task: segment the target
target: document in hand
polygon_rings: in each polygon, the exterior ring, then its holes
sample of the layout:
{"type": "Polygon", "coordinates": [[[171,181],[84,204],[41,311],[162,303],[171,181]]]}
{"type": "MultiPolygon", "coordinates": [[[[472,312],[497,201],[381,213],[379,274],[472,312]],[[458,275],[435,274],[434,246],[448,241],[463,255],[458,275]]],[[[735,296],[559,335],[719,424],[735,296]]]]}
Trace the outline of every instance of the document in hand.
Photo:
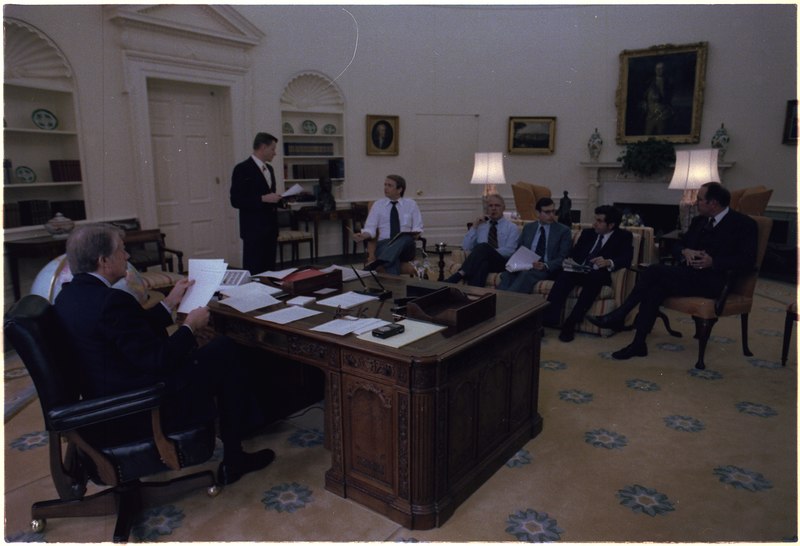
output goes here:
{"type": "Polygon", "coordinates": [[[299,194],[303,192],[303,187],[296,183],[280,195],[284,198],[294,196],[299,194]]]}
{"type": "Polygon", "coordinates": [[[578,264],[573,258],[567,258],[563,261],[562,266],[564,271],[582,273],[586,273],[590,272],[594,268],[590,265],[578,264]]]}
{"type": "Polygon", "coordinates": [[[222,259],[189,259],[189,271],[188,278],[195,281],[193,285],[188,288],[182,299],[178,309],[179,313],[187,313],[198,307],[202,307],[208,304],[214,293],[220,285],[227,269],[227,263],[222,259]]]}
{"type": "Polygon", "coordinates": [[[532,264],[540,259],[540,256],[529,248],[521,245],[508,260],[506,264],[505,269],[510,272],[526,271],[532,269],[532,264]]]}

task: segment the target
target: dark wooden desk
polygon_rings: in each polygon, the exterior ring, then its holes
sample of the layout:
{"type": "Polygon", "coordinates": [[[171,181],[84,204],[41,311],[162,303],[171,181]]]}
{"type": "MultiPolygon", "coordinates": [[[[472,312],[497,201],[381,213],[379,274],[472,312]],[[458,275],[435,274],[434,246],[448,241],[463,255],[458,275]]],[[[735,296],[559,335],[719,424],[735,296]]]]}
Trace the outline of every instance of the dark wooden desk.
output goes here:
{"type": "MultiPolygon", "coordinates": [[[[311,305],[325,313],[286,325],[278,325],[254,319],[263,309],[244,315],[216,302],[210,304],[214,329],[244,344],[263,348],[266,352],[318,367],[325,373],[326,437],[331,450],[331,467],[326,473],[326,489],[368,507],[409,529],[427,529],[442,525],[465,500],[528,441],[543,429],[538,409],[539,366],[543,297],[497,292],[497,316],[448,338],[439,332],[397,350],[355,338],[312,332],[309,328],[333,319],[333,308],[311,305]]],[[[405,278],[383,275],[382,282],[397,298],[406,295],[405,278]]],[[[366,304],[367,316],[390,317],[391,300],[366,304]]],[[[408,284],[433,287],[445,284],[414,280],[408,284]]],[[[469,293],[482,294],[486,289],[466,288],[469,293]]],[[[346,283],[345,289],[357,289],[356,283],[346,283]]]]}
{"type": "Polygon", "coordinates": [[[66,243],[66,239],[55,239],[50,235],[4,242],[5,251],[8,259],[14,297],[15,301],[20,299],[21,295],[21,291],[19,269],[19,258],[41,258],[52,259],[57,257],[65,252],[66,243]]]}

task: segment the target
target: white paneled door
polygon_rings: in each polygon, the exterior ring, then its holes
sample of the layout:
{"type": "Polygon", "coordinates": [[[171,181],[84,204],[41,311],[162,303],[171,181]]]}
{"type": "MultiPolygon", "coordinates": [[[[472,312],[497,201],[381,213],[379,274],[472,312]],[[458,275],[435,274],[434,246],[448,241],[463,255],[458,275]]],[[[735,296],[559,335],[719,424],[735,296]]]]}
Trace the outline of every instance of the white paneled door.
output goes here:
{"type": "Polygon", "coordinates": [[[226,243],[229,186],[223,167],[224,155],[222,150],[224,90],[205,85],[162,80],[148,80],[148,102],[158,226],[166,235],[167,246],[184,251],[184,263],[188,265],[188,258],[222,258],[231,263],[236,253],[226,243]]]}

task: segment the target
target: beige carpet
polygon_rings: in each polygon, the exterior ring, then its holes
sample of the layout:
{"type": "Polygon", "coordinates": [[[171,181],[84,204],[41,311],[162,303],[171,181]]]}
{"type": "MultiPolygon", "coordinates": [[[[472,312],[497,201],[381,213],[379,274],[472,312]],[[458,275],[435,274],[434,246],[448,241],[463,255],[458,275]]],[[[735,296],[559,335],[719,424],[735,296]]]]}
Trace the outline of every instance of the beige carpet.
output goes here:
{"type": "MultiPolygon", "coordinates": [[[[540,403],[545,428],[460,507],[441,529],[414,532],[324,489],[324,473],[330,464],[328,452],[321,446],[322,410],[317,406],[253,439],[247,447],[269,446],[277,452],[276,463],[209,498],[199,491],[147,512],[132,541],[553,541],[576,542],[599,541],[797,541],[797,334],[795,326],[788,366],[779,365],[786,305],[796,297],[794,286],[761,280],[750,322],[750,345],[755,357],[741,355],[738,319],[722,319],[713,330],[704,372],[695,371],[696,349],[691,319],[671,315],[673,326],[685,333],[682,339],[669,337],[659,324],[649,339],[650,357],[620,362],[609,359],[609,353],[630,342],[631,332],[605,338],[579,334],[571,345],[558,342],[556,330],[547,330],[542,349],[540,403]]],[[[7,541],[88,542],[110,541],[114,522],[113,517],[50,520],[44,534],[32,534],[28,526],[30,503],[56,496],[48,473],[46,444],[38,402],[33,400],[5,424],[5,537],[7,541]]],[[[6,396],[14,397],[27,383],[18,360],[6,361],[6,396]]],[[[206,466],[216,468],[218,457],[206,466]]]]}

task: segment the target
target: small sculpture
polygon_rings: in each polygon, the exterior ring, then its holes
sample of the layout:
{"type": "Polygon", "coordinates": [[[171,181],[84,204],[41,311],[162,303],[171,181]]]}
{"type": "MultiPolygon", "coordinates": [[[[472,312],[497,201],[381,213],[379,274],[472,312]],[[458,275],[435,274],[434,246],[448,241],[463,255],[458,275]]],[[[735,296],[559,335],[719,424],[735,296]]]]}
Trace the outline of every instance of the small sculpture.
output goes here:
{"type": "Polygon", "coordinates": [[[587,144],[590,157],[592,161],[598,161],[603,146],[603,142],[602,138],[598,132],[597,128],[595,128],[594,133],[590,137],[587,144]]]}
{"type": "Polygon", "coordinates": [[[558,222],[567,226],[571,226],[571,198],[568,197],[568,191],[563,191],[563,197],[559,201],[559,207],[557,211],[558,218],[558,222]]]}
{"type": "Polygon", "coordinates": [[[317,207],[326,213],[336,209],[336,204],[335,199],[332,193],[332,182],[330,178],[324,176],[319,178],[318,184],[319,190],[317,196],[317,207]]]}
{"type": "Polygon", "coordinates": [[[45,229],[55,238],[58,239],[67,238],[75,225],[73,221],[65,216],[61,213],[57,212],[54,217],[47,221],[44,225],[45,229]]]}
{"type": "Polygon", "coordinates": [[[729,134],[722,123],[720,128],[716,131],[711,140],[711,144],[712,148],[718,149],[718,161],[722,161],[727,150],[730,140],[729,134]]]}

